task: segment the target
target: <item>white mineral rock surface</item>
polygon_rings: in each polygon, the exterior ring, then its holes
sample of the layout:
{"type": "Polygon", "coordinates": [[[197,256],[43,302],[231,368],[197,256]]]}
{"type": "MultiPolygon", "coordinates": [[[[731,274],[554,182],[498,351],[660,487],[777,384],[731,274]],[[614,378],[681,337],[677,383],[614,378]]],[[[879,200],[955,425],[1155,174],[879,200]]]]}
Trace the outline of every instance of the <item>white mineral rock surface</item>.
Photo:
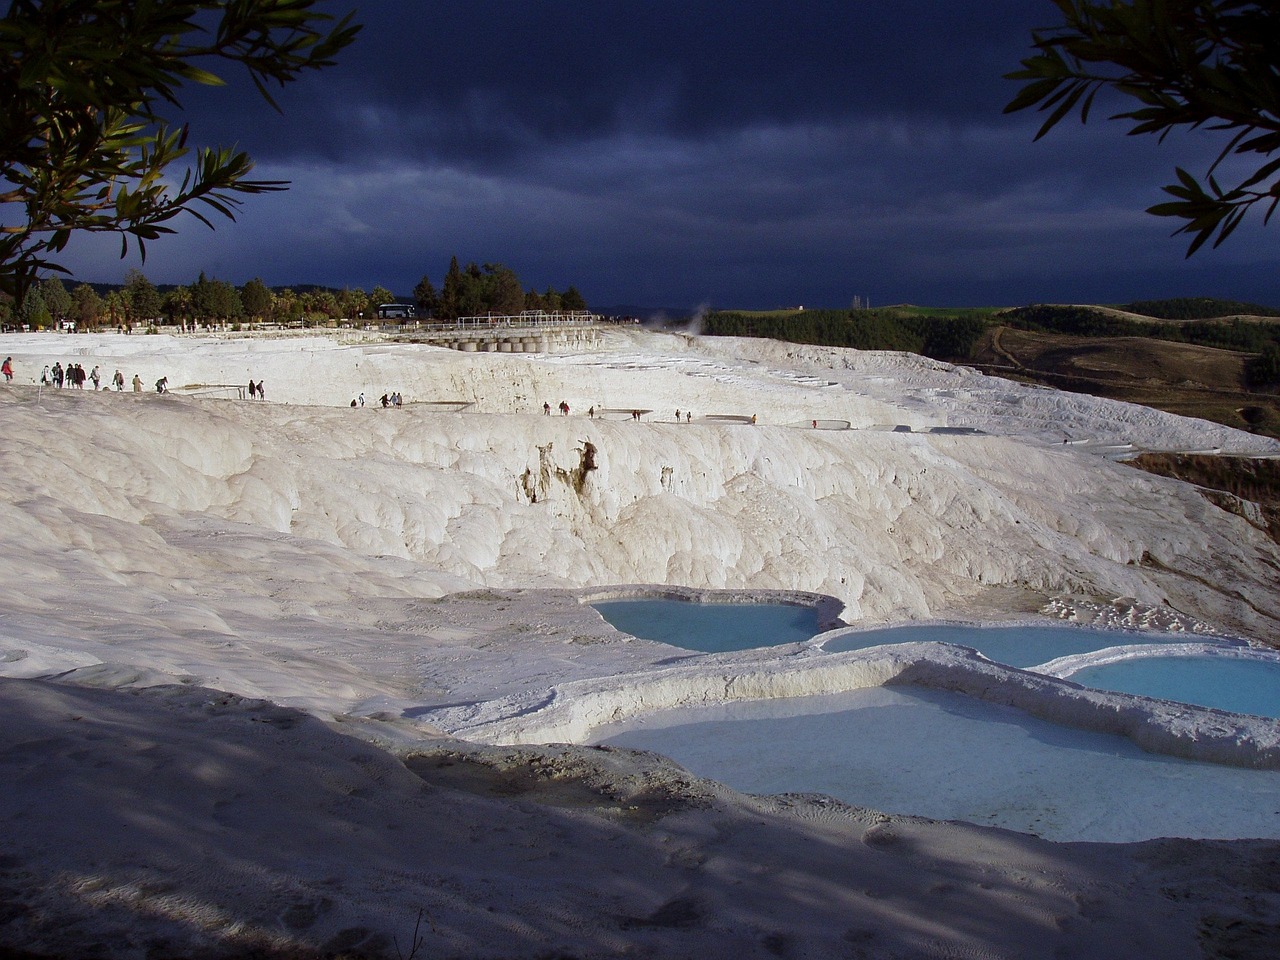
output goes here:
{"type": "Polygon", "coordinates": [[[0,607],[0,810],[0,947],[61,956],[410,955],[418,916],[419,956],[994,957],[1271,956],[1280,928],[1277,842],[1162,840],[1133,845],[1057,844],[1005,831],[879,813],[814,796],[746,797],[647,753],[543,743],[587,740],[594,725],[667,707],[844,691],[888,682],[955,690],[1071,727],[1120,734],[1147,750],[1274,771],[1280,746],[1275,724],[1090,691],[926,643],[916,649],[827,655],[811,644],[704,657],[618,634],[581,601],[654,589],[809,592],[836,598],[846,623],[1044,618],[1236,636],[1274,645],[1280,620],[1280,552],[1265,531],[1186,484],[1147,475],[1105,456],[1125,447],[1280,455],[1280,445],[1199,420],[1006,382],[910,356],[618,330],[596,351],[565,356],[461,353],[364,337],[1,336],[18,376],[2,389],[0,607]],[[39,370],[59,360],[143,380],[144,393],[39,389],[39,370]],[[249,378],[265,381],[266,402],[235,399],[249,378]],[[406,406],[384,410],[376,398],[400,391],[406,406]]]}

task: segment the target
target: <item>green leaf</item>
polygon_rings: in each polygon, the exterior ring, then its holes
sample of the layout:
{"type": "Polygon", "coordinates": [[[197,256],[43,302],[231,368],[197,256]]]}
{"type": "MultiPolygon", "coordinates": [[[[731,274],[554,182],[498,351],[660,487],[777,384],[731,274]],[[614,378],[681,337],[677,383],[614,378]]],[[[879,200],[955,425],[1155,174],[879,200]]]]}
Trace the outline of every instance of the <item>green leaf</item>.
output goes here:
{"type": "Polygon", "coordinates": [[[339,21],[323,11],[320,0],[14,0],[0,19],[0,64],[4,64],[6,104],[0,119],[0,179],[12,210],[24,210],[24,220],[0,233],[0,287],[20,290],[38,269],[56,269],[45,254],[62,250],[76,232],[110,232],[120,235],[122,256],[127,254],[131,235],[145,257],[145,243],[173,231],[164,224],[185,211],[212,225],[192,204],[231,218],[242,195],[284,189],[285,183],[248,180],[253,163],[245,154],[222,148],[196,156],[193,167],[179,170],[186,155],[189,127],[170,128],[164,113],[181,109],[180,95],[186,85],[223,87],[223,79],[209,66],[220,62],[244,70],[268,102],[274,103],[264,83],[284,85],[325,66],[354,39],[360,28],[350,12],[339,21]]]}

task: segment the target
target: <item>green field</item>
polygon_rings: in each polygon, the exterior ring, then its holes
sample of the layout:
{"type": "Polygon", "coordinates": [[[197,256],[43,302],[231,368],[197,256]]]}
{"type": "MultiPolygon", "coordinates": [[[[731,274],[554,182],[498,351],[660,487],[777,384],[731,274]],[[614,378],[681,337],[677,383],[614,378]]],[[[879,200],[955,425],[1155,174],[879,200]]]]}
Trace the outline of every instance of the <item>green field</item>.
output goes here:
{"type": "Polygon", "coordinates": [[[1010,308],[1006,307],[925,307],[909,304],[897,304],[875,309],[902,316],[908,316],[950,318],[960,317],[986,319],[994,316],[1010,308]]]}

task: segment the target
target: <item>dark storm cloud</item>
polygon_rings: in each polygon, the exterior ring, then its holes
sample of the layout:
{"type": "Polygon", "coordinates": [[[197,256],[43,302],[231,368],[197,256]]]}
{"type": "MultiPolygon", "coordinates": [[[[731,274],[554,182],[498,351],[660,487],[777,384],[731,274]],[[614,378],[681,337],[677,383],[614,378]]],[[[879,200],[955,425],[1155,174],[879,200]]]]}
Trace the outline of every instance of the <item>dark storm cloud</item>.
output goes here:
{"type": "MultiPolygon", "coordinates": [[[[591,138],[625,131],[658,132],[689,138],[746,126],[830,121],[861,112],[953,115],[971,112],[971,77],[990,95],[996,75],[973,60],[990,42],[956,6],[918,0],[892,4],[824,2],[795,5],[751,0],[731,5],[658,2],[585,4],[433,3],[431,54],[418,58],[408,31],[391,31],[403,39],[390,51],[366,49],[365,56],[386,54],[413,66],[390,91],[380,85],[375,99],[405,113],[440,118],[460,134],[510,134],[542,141],[591,138]]],[[[413,19],[417,7],[390,5],[379,16],[413,19]]],[[[353,65],[365,83],[376,75],[371,62],[353,65]]],[[[988,23],[1000,23],[998,3],[987,8],[988,23]]]]}
{"type": "Polygon", "coordinates": [[[438,281],[448,258],[509,263],[529,286],[578,284],[593,303],[769,306],[793,303],[845,305],[855,293],[877,302],[1004,303],[1208,293],[1280,302],[1280,290],[1265,264],[1273,240],[1254,228],[1187,267],[1166,223],[1144,215],[1177,164],[1203,171],[1215,149],[1206,137],[1126,138],[1121,123],[1064,124],[1043,142],[1032,143],[1038,118],[1000,114],[1017,85],[1002,79],[1029,52],[1031,28],[1055,19],[1050,0],[818,2],[538,2],[381,0],[358,11],[366,29],[335,66],[282,91],[283,116],[263,105],[244,81],[186,97],[194,134],[203,142],[236,142],[258,159],[260,175],[293,180],[290,193],[251,199],[239,224],[208,233],[194,224],[151,250],[147,270],[161,280],[187,281],[203,268],[239,283],[258,274],[270,283],[383,284],[405,294],[424,272],[438,281]]]}
{"type": "MultiPolygon", "coordinates": [[[[365,29],[357,45],[344,53],[340,65],[289,90],[284,123],[265,123],[253,136],[264,158],[306,149],[330,158],[390,151],[467,163],[518,163],[528,150],[637,132],[693,140],[756,125],[828,123],[854,116],[913,116],[964,121],[980,108],[996,114],[1010,92],[999,75],[1017,64],[1008,54],[1028,46],[1026,0],[999,0],[974,6],[925,0],[873,3],[826,0],[799,5],[747,0],[731,5],[653,0],[604,4],[495,0],[431,2],[385,0],[359,10],[365,29]]],[[[220,121],[215,96],[196,95],[212,129],[243,136],[244,113],[237,102],[220,121]]]]}

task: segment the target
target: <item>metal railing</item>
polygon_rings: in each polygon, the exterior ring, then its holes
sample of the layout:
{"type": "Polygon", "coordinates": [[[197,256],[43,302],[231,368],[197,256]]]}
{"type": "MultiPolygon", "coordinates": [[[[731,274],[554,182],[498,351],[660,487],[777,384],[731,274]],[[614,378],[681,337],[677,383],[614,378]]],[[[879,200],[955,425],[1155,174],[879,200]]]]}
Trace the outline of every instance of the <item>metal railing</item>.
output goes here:
{"type": "Polygon", "coordinates": [[[439,328],[445,330],[456,329],[465,330],[503,328],[539,328],[594,324],[600,322],[602,318],[587,311],[550,312],[538,310],[511,315],[488,314],[473,316],[461,317],[455,322],[441,324],[439,328]]]}
{"type": "Polygon", "coordinates": [[[526,311],[519,314],[510,315],[490,314],[462,317],[452,321],[416,320],[394,324],[385,322],[364,324],[363,329],[396,334],[441,335],[465,335],[530,330],[544,331],[578,329],[609,322],[610,318],[584,311],[556,312],[526,311]]]}

